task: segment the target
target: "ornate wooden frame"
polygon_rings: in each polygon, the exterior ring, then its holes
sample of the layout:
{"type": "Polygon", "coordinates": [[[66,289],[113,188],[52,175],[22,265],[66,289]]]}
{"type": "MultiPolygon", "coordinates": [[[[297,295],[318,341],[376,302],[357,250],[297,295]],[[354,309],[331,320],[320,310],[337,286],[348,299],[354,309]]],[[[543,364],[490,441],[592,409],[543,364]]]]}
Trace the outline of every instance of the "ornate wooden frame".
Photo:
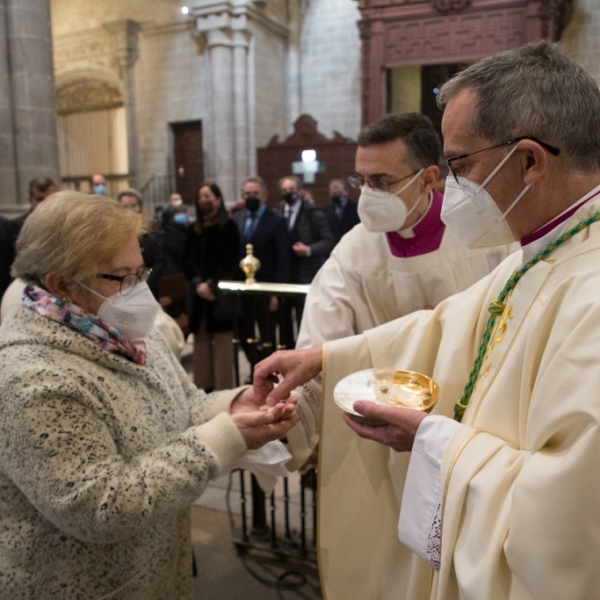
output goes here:
{"type": "Polygon", "coordinates": [[[385,70],[394,66],[472,62],[506,49],[545,37],[557,42],[564,28],[570,0],[358,0],[362,17],[359,27],[362,44],[362,122],[363,126],[376,120],[385,113],[385,70]]]}

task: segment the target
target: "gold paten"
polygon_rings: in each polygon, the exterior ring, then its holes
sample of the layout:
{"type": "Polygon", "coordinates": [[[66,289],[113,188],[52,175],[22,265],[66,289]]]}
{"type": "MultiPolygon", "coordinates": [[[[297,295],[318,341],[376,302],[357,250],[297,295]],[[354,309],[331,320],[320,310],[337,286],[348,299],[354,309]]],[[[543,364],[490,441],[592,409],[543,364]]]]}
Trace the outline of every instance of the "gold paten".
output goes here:
{"type": "Polygon", "coordinates": [[[245,258],[241,260],[240,265],[239,265],[246,275],[246,279],[245,284],[252,285],[256,283],[255,277],[255,273],[259,270],[261,265],[260,260],[253,256],[253,244],[246,244],[246,252],[247,254],[245,258]]]}
{"type": "Polygon", "coordinates": [[[390,369],[373,369],[377,384],[376,389],[377,402],[383,405],[396,406],[430,412],[439,397],[439,386],[429,377],[423,374],[415,372],[390,369]]]}

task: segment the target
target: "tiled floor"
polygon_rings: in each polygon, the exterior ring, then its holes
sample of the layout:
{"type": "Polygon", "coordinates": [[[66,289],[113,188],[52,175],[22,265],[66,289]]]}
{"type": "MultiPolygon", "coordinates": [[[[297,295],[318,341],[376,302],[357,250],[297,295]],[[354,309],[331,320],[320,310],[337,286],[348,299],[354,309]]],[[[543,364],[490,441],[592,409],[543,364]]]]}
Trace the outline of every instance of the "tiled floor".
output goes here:
{"type": "Polygon", "coordinates": [[[290,600],[295,599],[318,600],[322,598],[319,586],[316,565],[311,562],[305,562],[289,559],[276,559],[271,555],[252,550],[240,558],[232,542],[229,519],[226,513],[195,506],[192,509],[192,538],[198,573],[195,583],[194,600],[290,600]],[[284,583],[300,583],[295,589],[276,589],[276,582],[287,572],[284,583]],[[249,569],[256,575],[251,575],[249,569]]]}

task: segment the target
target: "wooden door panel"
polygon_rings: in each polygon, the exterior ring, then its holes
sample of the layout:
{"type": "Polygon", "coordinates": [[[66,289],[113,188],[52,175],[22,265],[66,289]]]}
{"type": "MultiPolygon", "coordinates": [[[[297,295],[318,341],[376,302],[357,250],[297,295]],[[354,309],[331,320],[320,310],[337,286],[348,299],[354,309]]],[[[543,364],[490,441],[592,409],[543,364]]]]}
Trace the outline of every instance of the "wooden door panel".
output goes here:
{"type": "Polygon", "coordinates": [[[171,124],[174,141],[175,175],[176,189],[186,204],[193,204],[195,194],[199,186],[204,180],[203,154],[202,121],[191,121],[189,122],[171,124]]]}

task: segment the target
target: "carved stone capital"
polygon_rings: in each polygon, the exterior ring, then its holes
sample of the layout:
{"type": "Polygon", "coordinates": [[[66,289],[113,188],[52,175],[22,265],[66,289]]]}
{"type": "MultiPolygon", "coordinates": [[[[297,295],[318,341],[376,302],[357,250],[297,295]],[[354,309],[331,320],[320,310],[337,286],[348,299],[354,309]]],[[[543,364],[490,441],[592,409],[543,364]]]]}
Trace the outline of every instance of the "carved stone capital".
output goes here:
{"type": "Polygon", "coordinates": [[[141,26],[138,22],[131,20],[122,20],[103,24],[103,28],[110,32],[113,38],[115,55],[123,68],[133,67],[138,58],[138,36],[141,26]]]}

